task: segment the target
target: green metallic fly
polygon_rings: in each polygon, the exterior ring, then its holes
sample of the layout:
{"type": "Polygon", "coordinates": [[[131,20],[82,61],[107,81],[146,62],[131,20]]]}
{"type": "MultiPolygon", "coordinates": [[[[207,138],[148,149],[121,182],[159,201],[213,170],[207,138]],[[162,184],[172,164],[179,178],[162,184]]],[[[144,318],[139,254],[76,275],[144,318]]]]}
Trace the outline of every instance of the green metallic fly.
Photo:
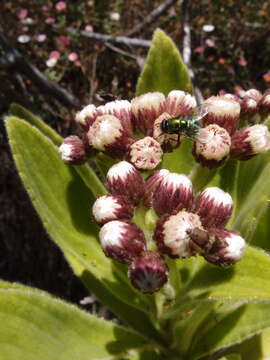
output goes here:
{"type": "Polygon", "coordinates": [[[197,108],[196,107],[195,111],[197,114],[187,118],[179,117],[173,117],[169,119],[165,120],[163,120],[161,124],[161,128],[164,133],[171,134],[178,134],[179,136],[184,135],[189,138],[193,139],[200,129],[202,127],[200,122],[202,119],[208,112],[206,107],[201,106],[197,108]]]}

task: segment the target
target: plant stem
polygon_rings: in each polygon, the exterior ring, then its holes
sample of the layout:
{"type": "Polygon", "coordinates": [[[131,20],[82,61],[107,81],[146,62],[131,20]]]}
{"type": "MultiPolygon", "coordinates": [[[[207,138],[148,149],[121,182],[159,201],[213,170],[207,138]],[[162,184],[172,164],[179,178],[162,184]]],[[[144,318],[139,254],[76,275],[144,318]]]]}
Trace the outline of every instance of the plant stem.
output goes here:
{"type": "Polygon", "coordinates": [[[192,169],[189,175],[190,180],[191,180],[196,191],[199,191],[209,183],[215,175],[217,170],[215,169],[211,170],[205,167],[202,167],[200,164],[196,164],[192,169]]]}

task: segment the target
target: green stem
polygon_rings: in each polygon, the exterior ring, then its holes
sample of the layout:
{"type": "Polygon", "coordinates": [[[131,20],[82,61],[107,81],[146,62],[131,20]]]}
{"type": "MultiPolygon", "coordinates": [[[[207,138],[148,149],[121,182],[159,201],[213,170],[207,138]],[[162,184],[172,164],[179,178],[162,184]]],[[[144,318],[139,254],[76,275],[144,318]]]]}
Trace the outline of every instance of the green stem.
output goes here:
{"type": "Polygon", "coordinates": [[[78,173],[79,174],[86,185],[91,191],[95,197],[97,197],[106,194],[107,192],[104,186],[97,176],[96,174],[90,166],[86,164],[78,166],[74,167],[74,168],[78,173]]]}
{"type": "Polygon", "coordinates": [[[199,191],[203,189],[212,179],[215,175],[217,171],[216,169],[211,170],[198,164],[196,164],[192,169],[189,175],[189,177],[196,191],[199,191]]]}
{"type": "Polygon", "coordinates": [[[168,258],[166,259],[167,264],[169,267],[169,278],[172,285],[174,289],[176,294],[179,293],[182,287],[182,283],[181,281],[179,269],[177,267],[177,263],[175,259],[168,258]]]}

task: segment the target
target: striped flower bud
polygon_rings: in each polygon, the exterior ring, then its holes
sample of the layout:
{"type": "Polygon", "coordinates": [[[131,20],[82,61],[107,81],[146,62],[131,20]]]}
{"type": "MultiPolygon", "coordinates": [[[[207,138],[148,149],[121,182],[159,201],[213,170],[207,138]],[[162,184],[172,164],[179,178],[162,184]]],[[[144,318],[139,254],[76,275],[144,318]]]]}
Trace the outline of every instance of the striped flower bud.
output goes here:
{"type": "Polygon", "coordinates": [[[172,116],[166,112],[162,114],[155,120],[154,124],[153,137],[161,146],[164,152],[169,152],[179,146],[180,142],[181,139],[182,141],[183,136],[179,136],[178,134],[170,134],[165,132],[162,128],[162,124],[164,120],[169,120],[173,117],[172,116]]]}
{"type": "Polygon", "coordinates": [[[131,164],[125,161],[122,161],[112,166],[109,170],[107,174],[107,188],[109,192],[115,195],[125,196],[131,202],[136,205],[141,201],[144,195],[144,186],[143,181],[137,169],[131,164]]]}
{"type": "Polygon", "coordinates": [[[102,226],[99,234],[99,238],[101,243],[102,248],[106,256],[113,259],[125,264],[129,264],[138,256],[145,250],[145,245],[146,243],[144,235],[141,229],[131,222],[127,220],[115,220],[109,222],[102,226]]]}
{"type": "Polygon", "coordinates": [[[126,159],[132,163],[137,169],[144,170],[150,170],[155,169],[162,160],[163,152],[160,145],[156,140],[149,136],[148,136],[134,142],[129,148],[129,150],[126,155],[126,159]]]}
{"type": "Polygon", "coordinates": [[[90,128],[87,134],[89,142],[95,149],[109,154],[115,157],[120,157],[124,155],[128,147],[132,141],[129,131],[124,128],[120,120],[116,117],[112,115],[104,115],[102,116],[98,116],[90,128]]]}
{"type": "Polygon", "coordinates": [[[270,112],[270,89],[269,89],[265,91],[259,103],[259,109],[266,112],[270,112]]]}
{"type": "Polygon", "coordinates": [[[59,150],[62,159],[65,163],[73,165],[78,165],[83,164],[86,160],[86,153],[83,141],[77,136],[70,136],[65,138],[63,142],[59,148],[59,150]]]}
{"type": "Polygon", "coordinates": [[[151,207],[152,205],[152,200],[153,194],[157,189],[160,183],[170,172],[166,169],[162,169],[156,171],[146,179],[144,186],[145,190],[144,199],[144,205],[148,207],[151,207]]]}
{"type": "Polygon", "coordinates": [[[267,152],[270,148],[270,134],[268,130],[267,126],[259,124],[250,126],[235,132],[232,138],[231,156],[239,160],[247,160],[256,155],[262,153],[267,152]]]}
{"type": "Polygon", "coordinates": [[[215,265],[224,266],[229,266],[235,263],[240,260],[243,255],[244,250],[246,246],[245,240],[238,233],[231,230],[223,229],[211,229],[210,236],[212,244],[211,249],[206,252],[203,256],[209,262],[215,265]]]}
{"type": "Polygon", "coordinates": [[[153,195],[153,207],[159,216],[166,214],[170,214],[175,211],[185,209],[189,210],[192,206],[193,202],[193,187],[191,182],[187,176],[180,174],[174,173],[170,173],[162,179],[158,187],[153,195]]]}
{"type": "Polygon", "coordinates": [[[189,235],[190,231],[195,228],[201,228],[201,224],[200,217],[196,214],[184,211],[181,211],[174,215],[166,215],[160,218],[157,223],[155,231],[153,237],[157,244],[159,249],[162,253],[167,254],[172,258],[187,258],[195,254],[195,248],[193,243],[189,235]]]}
{"type": "Polygon", "coordinates": [[[241,113],[253,115],[251,114],[255,114],[258,110],[258,102],[254,99],[246,95],[245,95],[241,102],[241,113]]]}
{"type": "Polygon", "coordinates": [[[223,128],[215,124],[211,124],[204,128],[201,128],[196,136],[196,140],[194,144],[193,150],[193,154],[197,161],[203,166],[210,168],[214,168],[222,165],[227,158],[230,152],[231,138],[228,132],[223,128]]]}
{"type": "Polygon", "coordinates": [[[108,115],[112,115],[116,117],[120,120],[122,125],[125,129],[127,133],[131,138],[133,134],[132,116],[131,105],[130,101],[124,100],[116,100],[107,103],[104,105],[97,107],[97,114],[100,116],[110,114],[108,115]]]}
{"type": "Polygon", "coordinates": [[[245,96],[244,97],[246,96],[253,99],[257,102],[259,102],[262,97],[262,95],[260,91],[256,89],[250,89],[245,92],[245,96]]]}
{"type": "Polygon", "coordinates": [[[208,112],[202,120],[203,126],[206,126],[210,124],[216,124],[226,129],[229,134],[233,134],[236,129],[240,113],[240,104],[236,101],[225,96],[212,96],[204,102],[204,106],[206,107],[208,112]]]}
{"type": "Polygon", "coordinates": [[[191,115],[196,106],[196,102],[195,98],[191,95],[183,91],[179,90],[173,90],[168,94],[165,105],[165,111],[171,115],[173,117],[181,116],[185,117],[191,115]]]}
{"type": "Polygon", "coordinates": [[[128,219],[132,218],[134,213],[134,208],[130,203],[126,201],[124,197],[118,195],[114,195],[108,194],[109,195],[104,195],[98,198],[95,202],[92,208],[92,213],[95,220],[98,224],[104,224],[108,222],[113,220],[128,219]]]}
{"type": "Polygon", "coordinates": [[[230,195],[222,190],[216,187],[209,187],[202,191],[197,197],[195,203],[195,211],[200,217],[203,227],[224,227],[231,216],[233,207],[233,201],[230,195]]]}
{"type": "Polygon", "coordinates": [[[165,97],[162,93],[158,92],[150,92],[145,94],[144,94],[134,98],[131,102],[133,115],[135,120],[136,128],[144,134],[147,135],[152,136],[153,132],[153,127],[155,119],[159,117],[164,111],[165,101],[165,97]]]}
{"type": "Polygon", "coordinates": [[[163,258],[159,253],[152,251],[143,251],[139,257],[135,258],[130,267],[128,273],[130,279],[133,286],[139,290],[144,293],[153,293],[159,290],[167,281],[168,268],[163,258]]]}
{"type": "Polygon", "coordinates": [[[85,106],[80,112],[79,112],[76,114],[75,119],[76,123],[80,125],[82,128],[82,129],[87,131],[91,125],[92,125],[96,118],[97,114],[96,106],[92,104],[85,106]]]}

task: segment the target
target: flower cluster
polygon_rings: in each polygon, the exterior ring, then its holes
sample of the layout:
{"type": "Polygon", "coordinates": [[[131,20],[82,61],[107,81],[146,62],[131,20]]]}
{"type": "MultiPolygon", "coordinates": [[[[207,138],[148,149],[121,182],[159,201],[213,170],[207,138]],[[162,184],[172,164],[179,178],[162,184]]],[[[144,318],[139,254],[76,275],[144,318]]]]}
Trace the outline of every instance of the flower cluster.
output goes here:
{"type": "MultiPolygon", "coordinates": [[[[193,96],[182,91],[176,90],[170,92],[167,97],[158,92],[148,93],[134,98],[130,102],[126,100],[117,100],[98,107],[92,104],[85,107],[77,114],[75,119],[82,131],[81,144],[86,147],[85,152],[81,151],[82,158],[80,163],[77,148],[73,151],[65,146],[60,148],[63,160],[72,164],[82,163],[87,158],[85,154],[91,155],[97,152],[102,152],[114,158],[128,161],[139,170],[153,170],[161,163],[163,153],[171,151],[180,145],[181,141],[188,133],[188,126],[193,127],[192,137],[194,141],[193,154],[196,160],[203,166],[215,168],[221,165],[231,156],[239,160],[246,160],[257,154],[270,150],[270,134],[266,125],[262,124],[250,124],[254,119],[255,114],[262,117],[270,112],[270,94],[267,90],[264,95],[252,88],[241,98],[231,94],[210,97],[202,104],[203,114],[194,120],[194,114],[196,110],[196,102],[193,96]],[[164,129],[164,122],[178,121],[182,119],[187,119],[186,127],[173,131],[164,129]],[[247,123],[245,127],[238,129],[240,123],[243,119],[247,123]]],[[[71,143],[68,137],[64,143],[71,143]]]]}
{"type": "Polygon", "coordinates": [[[156,171],[144,181],[139,172],[133,165],[126,161],[121,161],[109,169],[107,176],[107,187],[109,194],[99,197],[94,204],[92,210],[94,219],[102,226],[99,235],[102,248],[107,256],[129,266],[128,275],[134,287],[145,293],[151,293],[160,289],[166,283],[168,270],[164,255],[174,258],[186,258],[196,255],[201,255],[209,262],[216,265],[225,266],[231,265],[238,261],[242,256],[245,245],[245,241],[238,233],[224,228],[232,213],[233,205],[232,199],[229,194],[216,187],[207,188],[195,197],[192,184],[188,177],[182,174],[172,173],[165,169],[156,171]],[[150,229],[145,222],[142,229],[137,225],[138,213],[142,211],[152,212],[154,226],[150,229]],[[143,230],[147,230],[145,234],[143,230]]]}

